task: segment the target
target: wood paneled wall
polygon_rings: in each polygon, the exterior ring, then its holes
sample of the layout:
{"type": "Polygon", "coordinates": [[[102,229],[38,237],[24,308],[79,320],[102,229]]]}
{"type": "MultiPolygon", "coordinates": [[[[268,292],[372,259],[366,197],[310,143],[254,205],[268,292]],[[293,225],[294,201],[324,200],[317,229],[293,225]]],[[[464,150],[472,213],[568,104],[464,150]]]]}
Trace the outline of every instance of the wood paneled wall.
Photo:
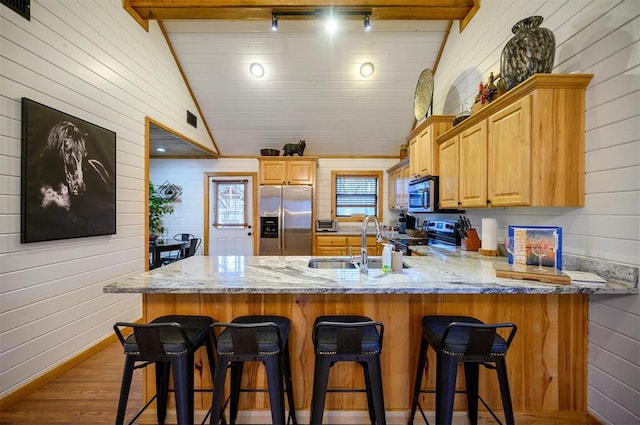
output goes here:
{"type": "MultiPolygon", "coordinates": [[[[311,338],[312,325],[317,316],[328,314],[362,314],[384,323],[385,329],[382,354],[382,366],[386,410],[409,410],[423,315],[438,314],[471,315],[489,323],[514,322],[518,327],[518,332],[507,356],[507,363],[514,409],[520,411],[551,410],[586,411],[586,343],[587,301],[585,295],[348,295],[338,294],[316,295],[207,295],[145,294],[144,299],[146,321],[165,314],[183,313],[209,315],[220,321],[229,321],[238,316],[250,314],[275,314],[289,317],[292,321],[290,341],[296,408],[309,409],[313,380],[314,353],[311,338]]],[[[329,386],[341,388],[363,388],[362,370],[355,364],[344,362],[333,367],[329,386]]],[[[327,409],[358,410],[367,409],[366,398],[363,394],[339,393],[327,396],[327,409]]],[[[491,405],[502,410],[495,372],[483,370],[480,383],[480,393],[491,405]]],[[[242,397],[241,408],[269,409],[268,395],[250,394],[242,397]]],[[[253,365],[245,371],[245,383],[260,386],[266,385],[262,366],[253,365]]],[[[434,352],[430,350],[430,364],[427,387],[435,385],[434,352]]],[[[154,393],[153,374],[147,374],[146,394],[154,393]]],[[[433,411],[434,396],[422,395],[424,406],[433,411]]],[[[200,409],[208,409],[211,401],[208,395],[196,402],[200,409]]],[[[205,367],[198,383],[204,387],[211,386],[205,367]]],[[[455,401],[457,409],[466,409],[464,396],[455,401]]],[[[204,357],[199,353],[197,361],[201,366],[204,357]]],[[[459,381],[463,388],[464,380],[460,374],[459,381]]]]}

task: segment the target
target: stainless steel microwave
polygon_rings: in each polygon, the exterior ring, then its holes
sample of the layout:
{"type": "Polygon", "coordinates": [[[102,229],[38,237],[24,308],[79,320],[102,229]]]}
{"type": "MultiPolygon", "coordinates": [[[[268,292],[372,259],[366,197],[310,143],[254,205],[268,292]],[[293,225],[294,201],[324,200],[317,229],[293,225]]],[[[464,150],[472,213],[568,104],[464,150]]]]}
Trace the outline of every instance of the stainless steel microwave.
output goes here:
{"type": "Polygon", "coordinates": [[[437,211],[438,197],[438,176],[430,176],[408,182],[409,184],[409,204],[408,211],[417,213],[421,212],[428,213],[437,211]]]}

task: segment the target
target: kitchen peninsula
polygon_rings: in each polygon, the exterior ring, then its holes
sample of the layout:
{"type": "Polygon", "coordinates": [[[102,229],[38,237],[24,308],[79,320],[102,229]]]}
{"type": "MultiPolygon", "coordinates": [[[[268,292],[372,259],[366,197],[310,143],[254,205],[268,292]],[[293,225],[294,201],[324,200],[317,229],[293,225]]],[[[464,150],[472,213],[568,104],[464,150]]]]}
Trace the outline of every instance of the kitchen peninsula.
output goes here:
{"type": "MultiPolygon", "coordinates": [[[[638,292],[637,286],[611,282],[603,287],[585,287],[557,285],[499,278],[495,278],[494,263],[505,259],[484,257],[458,250],[451,252],[426,248],[429,256],[405,257],[406,270],[388,273],[370,268],[366,276],[355,269],[315,269],[308,267],[309,257],[212,257],[198,256],[108,285],[104,289],[104,293],[143,293],[144,321],[166,314],[205,314],[223,322],[244,314],[276,314],[290,317],[293,325],[290,340],[296,409],[304,412],[309,409],[313,376],[312,324],[317,316],[325,314],[363,314],[385,323],[382,362],[385,402],[388,413],[406,414],[410,407],[410,397],[420,335],[420,318],[428,314],[469,314],[487,322],[515,322],[519,329],[507,359],[513,405],[516,412],[562,411],[569,416],[583,417],[586,413],[587,387],[587,294],[629,294],[638,292]]],[[[366,415],[366,398],[361,394],[341,394],[327,397],[327,409],[358,410],[366,415]]],[[[359,389],[362,385],[362,372],[348,364],[332,374],[330,386],[359,389]]],[[[501,406],[494,375],[480,378],[481,393],[491,406],[501,406]]],[[[240,399],[242,409],[268,409],[268,398],[257,393],[240,399]]],[[[246,376],[263,383],[262,368],[255,368],[246,376]]],[[[195,402],[200,409],[207,410],[211,400],[205,396],[195,402]]],[[[153,375],[148,373],[145,392],[153,394],[153,375]]],[[[424,396],[424,406],[433,411],[433,396],[424,396]]],[[[464,396],[456,400],[456,409],[465,409],[464,396]]],[[[195,383],[207,388],[210,384],[204,376],[195,383]]],[[[429,372],[429,386],[434,385],[434,374],[429,372]]]]}

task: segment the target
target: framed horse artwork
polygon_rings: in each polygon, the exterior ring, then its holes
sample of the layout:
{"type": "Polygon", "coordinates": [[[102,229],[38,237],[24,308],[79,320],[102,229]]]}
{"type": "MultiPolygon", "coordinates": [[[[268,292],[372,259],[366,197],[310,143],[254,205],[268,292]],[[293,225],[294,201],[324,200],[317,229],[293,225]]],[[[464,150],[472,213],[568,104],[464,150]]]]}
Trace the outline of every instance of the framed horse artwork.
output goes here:
{"type": "Polygon", "coordinates": [[[116,148],[116,136],[114,132],[26,98],[22,98],[22,168],[21,191],[21,242],[25,243],[111,234],[116,234],[115,156],[116,148]]]}

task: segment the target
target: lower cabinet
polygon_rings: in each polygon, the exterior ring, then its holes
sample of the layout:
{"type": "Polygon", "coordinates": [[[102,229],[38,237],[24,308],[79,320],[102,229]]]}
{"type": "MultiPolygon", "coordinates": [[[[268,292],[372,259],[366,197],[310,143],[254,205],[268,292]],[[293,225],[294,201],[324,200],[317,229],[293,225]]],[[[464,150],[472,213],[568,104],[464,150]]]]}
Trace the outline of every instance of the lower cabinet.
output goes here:
{"type": "MultiPolygon", "coordinates": [[[[349,245],[351,249],[353,256],[359,256],[361,247],[361,236],[343,236],[333,235],[329,236],[321,235],[316,235],[314,242],[313,256],[344,256],[349,255],[349,245]]],[[[368,255],[379,255],[380,250],[375,236],[367,236],[367,249],[368,255]]]]}

